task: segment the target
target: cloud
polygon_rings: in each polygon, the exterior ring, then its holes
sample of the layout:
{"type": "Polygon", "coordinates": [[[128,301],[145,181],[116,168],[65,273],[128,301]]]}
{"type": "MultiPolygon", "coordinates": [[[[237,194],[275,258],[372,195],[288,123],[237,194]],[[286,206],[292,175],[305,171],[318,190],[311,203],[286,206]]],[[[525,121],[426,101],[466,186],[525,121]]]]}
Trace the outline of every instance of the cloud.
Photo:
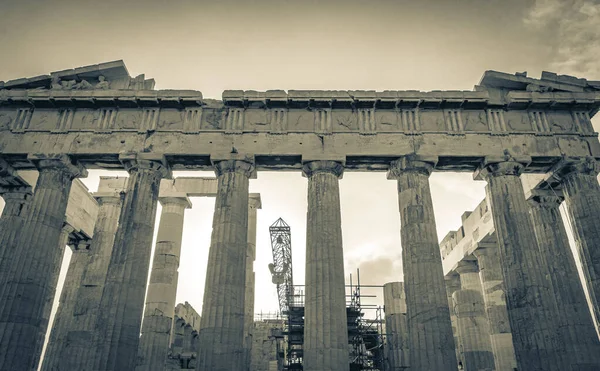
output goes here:
{"type": "Polygon", "coordinates": [[[600,57],[600,1],[596,0],[536,0],[523,19],[525,24],[547,34],[554,51],[553,55],[555,56],[550,65],[554,72],[592,79],[600,79],[600,66],[597,61],[600,57]]]}

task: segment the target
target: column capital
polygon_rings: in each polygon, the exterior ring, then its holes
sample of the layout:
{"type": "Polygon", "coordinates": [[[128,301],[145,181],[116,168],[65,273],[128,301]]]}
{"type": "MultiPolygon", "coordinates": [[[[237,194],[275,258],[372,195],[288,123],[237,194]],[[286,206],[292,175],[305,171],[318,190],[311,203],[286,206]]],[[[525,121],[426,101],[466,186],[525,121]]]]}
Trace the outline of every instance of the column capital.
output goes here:
{"type": "Polygon", "coordinates": [[[26,200],[30,198],[33,194],[32,187],[28,186],[17,186],[13,187],[9,186],[0,186],[0,196],[5,200],[11,199],[26,200]]]}
{"type": "Polygon", "coordinates": [[[249,196],[249,207],[255,209],[261,209],[262,207],[262,203],[260,193],[250,193],[249,196]]]}
{"type": "Polygon", "coordinates": [[[46,169],[53,169],[65,171],[73,178],[85,178],[88,174],[86,168],[71,156],[64,154],[28,154],[27,159],[34,164],[39,171],[42,171],[46,169]]]}
{"type": "Polygon", "coordinates": [[[531,207],[538,207],[543,208],[558,209],[564,198],[560,190],[554,192],[549,190],[541,190],[535,189],[531,191],[531,194],[527,200],[531,207]]]}
{"type": "Polygon", "coordinates": [[[213,162],[213,164],[216,176],[218,177],[226,173],[240,173],[248,177],[248,178],[252,178],[255,174],[255,168],[254,163],[244,160],[230,159],[232,160],[220,160],[213,162]]]}
{"type": "Polygon", "coordinates": [[[159,172],[162,178],[171,178],[172,176],[171,170],[163,154],[137,152],[132,152],[128,153],[121,153],[119,156],[119,160],[123,165],[126,171],[129,173],[136,170],[153,170],[159,172]]]}
{"type": "Polygon", "coordinates": [[[430,175],[438,161],[438,156],[407,155],[391,162],[387,175],[387,179],[397,179],[404,172],[418,172],[428,176],[430,175]]]}
{"type": "Polygon", "coordinates": [[[554,178],[560,181],[573,174],[587,174],[597,176],[600,172],[600,163],[595,158],[590,156],[584,157],[568,157],[564,156],[556,165],[554,165],[550,172],[554,178]]]}
{"type": "Polygon", "coordinates": [[[473,252],[473,254],[478,260],[480,256],[489,256],[490,254],[497,253],[498,251],[498,247],[497,242],[493,242],[489,243],[479,242],[478,244],[477,242],[477,247],[473,252]]]}
{"type": "Polygon", "coordinates": [[[444,276],[444,279],[447,292],[448,295],[452,295],[452,293],[460,289],[461,284],[460,283],[459,275],[455,273],[451,272],[444,276]]]}
{"type": "Polygon", "coordinates": [[[302,171],[304,177],[310,178],[314,175],[318,173],[330,173],[341,179],[343,175],[344,167],[342,163],[338,161],[328,160],[315,160],[313,161],[308,161],[303,163],[302,171]]]}
{"type": "Polygon", "coordinates": [[[462,260],[457,263],[456,269],[455,267],[454,271],[460,275],[467,273],[475,273],[479,272],[479,268],[477,262],[478,261],[472,261],[462,260]]]}
{"type": "Polygon", "coordinates": [[[7,162],[4,159],[0,158],[0,196],[6,193],[15,192],[22,192],[22,190],[27,189],[27,187],[31,193],[31,188],[29,184],[23,179],[19,176],[16,170],[7,162]]]}
{"type": "Polygon", "coordinates": [[[163,207],[167,205],[171,205],[171,204],[183,206],[184,209],[192,209],[192,204],[186,193],[170,193],[172,194],[162,196],[157,199],[163,207]]]}
{"type": "Polygon", "coordinates": [[[98,192],[92,193],[92,195],[100,205],[107,204],[120,204],[124,199],[126,192],[124,191],[119,192],[115,191],[116,192],[98,192]]]}

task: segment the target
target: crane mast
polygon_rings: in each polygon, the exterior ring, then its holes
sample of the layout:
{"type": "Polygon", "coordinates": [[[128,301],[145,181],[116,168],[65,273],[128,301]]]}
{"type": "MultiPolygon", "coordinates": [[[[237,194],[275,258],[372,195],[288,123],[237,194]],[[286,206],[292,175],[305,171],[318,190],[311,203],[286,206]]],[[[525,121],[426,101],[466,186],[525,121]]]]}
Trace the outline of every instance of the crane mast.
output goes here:
{"type": "Polygon", "coordinates": [[[280,312],[283,314],[288,312],[293,291],[293,275],[292,266],[291,243],[291,232],[290,227],[281,217],[269,227],[273,258],[273,263],[268,265],[272,275],[272,281],[277,287],[280,312]]]}

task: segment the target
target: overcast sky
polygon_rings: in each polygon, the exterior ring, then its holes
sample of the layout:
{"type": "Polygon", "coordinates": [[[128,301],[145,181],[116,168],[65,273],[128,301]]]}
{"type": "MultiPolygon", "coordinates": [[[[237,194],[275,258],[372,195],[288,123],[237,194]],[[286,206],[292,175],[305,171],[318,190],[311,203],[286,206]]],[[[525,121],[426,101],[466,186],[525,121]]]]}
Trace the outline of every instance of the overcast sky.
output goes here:
{"type": "MultiPolygon", "coordinates": [[[[511,73],[527,71],[531,77],[539,77],[542,70],[600,80],[600,3],[596,1],[551,0],[539,1],[523,0],[299,1],[64,1],[0,0],[0,51],[0,81],[34,76],[64,69],[122,59],[132,76],[143,73],[156,80],[156,89],[192,89],[201,91],[205,98],[220,99],[222,91],[228,89],[265,90],[269,89],[428,90],[471,90],[486,69],[511,73]]],[[[346,173],[340,183],[346,277],[360,267],[362,283],[379,285],[391,281],[402,280],[400,238],[396,183],[385,179],[385,173],[346,173]]],[[[258,179],[250,181],[250,191],[261,193],[263,209],[258,212],[257,257],[255,265],[257,291],[255,312],[277,310],[276,292],[267,267],[272,260],[267,227],[281,216],[292,228],[294,281],[304,284],[304,270],[307,182],[299,173],[259,172],[258,179]]],[[[197,311],[201,311],[214,201],[209,198],[194,198],[193,209],[186,211],[177,302],[189,301],[197,311]]],[[[471,173],[434,173],[430,179],[439,239],[460,226],[461,213],[474,208],[484,197],[484,182],[473,182],[471,173]]],[[[96,191],[99,176],[117,173],[92,171],[84,181],[91,191],[96,191]]],[[[175,175],[214,175],[210,173],[176,172],[175,175]]]]}

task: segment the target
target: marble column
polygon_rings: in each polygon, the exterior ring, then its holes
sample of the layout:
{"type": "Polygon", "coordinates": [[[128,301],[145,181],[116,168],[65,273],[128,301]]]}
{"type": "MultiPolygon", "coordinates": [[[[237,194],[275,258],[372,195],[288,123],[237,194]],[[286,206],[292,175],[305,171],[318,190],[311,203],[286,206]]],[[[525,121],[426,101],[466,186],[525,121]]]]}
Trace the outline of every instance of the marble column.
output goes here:
{"type": "Polygon", "coordinates": [[[254,264],[256,256],[256,240],[257,218],[257,209],[261,209],[261,203],[260,194],[253,193],[249,195],[248,222],[248,231],[246,257],[246,273],[245,294],[244,333],[244,348],[245,370],[250,370],[250,360],[254,322],[255,281],[254,264]]]}
{"type": "Polygon", "coordinates": [[[390,282],[383,285],[386,337],[387,346],[385,352],[387,356],[389,370],[394,371],[409,370],[408,347],[408,332],[406,314],[406,300],[403,282],[390,282]]]}
{"type": "Polygon", "coordinates": [[[146,297],[146,304],[138,349],[138,356],[136,370],[144,370],[163,371],[168,353],[170,335],[174,314],[178,280],[178,270],[180,259],[184,220],[184,210],[193,207],[186,194],[158,198],[162,208],[151,274],[146,297]]]}
{"type": "Polygon", "coordinates": [[[467,371],[494,370],[495,365],[490,338],[489,325],[487,320],[479,275],[479,270],[476,262],[462,260],[454,270],[459,274],[461,289],[454,292],[453,297],[454,312],[456,316],[457,330],[461,346],[461,354],[463,369],[467,371]]]}
{"type": "Polygon", "coordinates": [[[52,288],[52,276],[55,269],[54,265],[63,251],[58,246],[73,178],[86,175],[86,170],[66,155],[32,155],[27,158],[36,165],[40,172],[25,220],[18,234],[9,232],[13,238],[2,241],[4,253],[0,267],[0,370],[28,370],[35,367],[35,348],[42,334],[40,330],[43,325],[44,306],[52,288]]]}
{"type": "Polygon", "coordinates": [[[15,187],[0,187],[0,194],[5,201],[5,205],[0,218],[0,266],[2,265],[1,261],[8,245],[6,241],[10,241],[14,240],[16,234],[21,233],[23,224],[26,218],[27,212],[32,196],[32,192],[31,187],[25,186],[19,186],[15,187]]]}
{"type": "Polygon", "coordinates": [[[600,344],[588,306],[575,263],[574,256],[570,249],[566,231],[559,209],[563,198],[553,192],[534,191],[533,196],[529,199],[531,215],[543,263],[549,271],[553,290],[553,295],[557,303],[558,312],[555,325],[558,329],[560,337],[564,344],[565,352],[562,357],[567,363],[568,369],[579,370],[600,370],[600,344]]]}
{"type": "Polygon", "coordinates": [[[218,184],[213,221],[213,228],[209,253],[199,338],[199,344],[196,371],[219,371],[242,370],[245,361],[243,349],[244,333],[244,302],[246,267],[245,269],[248,231],[249,180],[254,170],[251,160],[221,160],[214,163],[218,184]]]}
{"type": "Polygon", "coordinates": [[[445,277],[446,291],[447,296],[453,335],[454,341],[456,358],[458,363],[463,364],[460,351],[462,348],[459,340],[457,325],[457,317],[454,308],[454,303],[452,297],[455,291],[460,290],[460,278],[455,272],[451,272],[445,277]]]}
{"type": "Polygon", "coordinates": [[[146,286],[148,278],[153,235],[157,206],[159,187],[161,179],[170,176],[170,171],[163,156],[146,153],[140,153],[131,155],[121,155],[120,159],[129,174],[125,198],[123,204],[101,300],[97,325],[98,341],[98,351],[94,371],[131,370],[135,368],[146,286]]]}
{"type": "Polygon", "coordinates": [[[512,332],[518,370],[542,370],[546,371],[565,370],[564,363],[561,356],[561,343],[555,321],[556,303],[553,298],[548,276],[549,272],[543,265],[529,213],[529,208],[525,198],[520,176],[524,166],[531,159],[526,157],[516,160],[510,154],[496,158],[486,158],[475,175],[475,179],[483,179],[487,181],[486,191],[498,240],[500,264],[502,268],[504,282],[506,289],[506,298],[508,315],[512,332]]]}
{"type": "Polygon", "coordinates": [[[499,259],[499,250],[497,242],[494,243],[480,244],[473,254],[477,259],[479,268],[479,276],[481,283],[483,296],[489,327],[492,350],[494,354],[495,364],[496,371],[512,371],[517,367],[515,356],[512,336],[506,304],[506,295],[502,275],[502,271],[499,259]]]}
{"type": "Polygon", "coordinates": [[[448,305],[441,258],[436,230],[436,226],[429,184],[429,177],[438,158],[425,159],[414,156],[407,156],[391,163],[387,179],[396,179],[398,184],[398,195],[401,225],[402,255],[406,296],[411,370],[420,371],[436,370],[441,371],[454,371],[457,367],[455,348],[448,305]]]}
{"type": "Polygon", "coordinates": [[[600,323],[600,197],[600,187],[597,177],[600,170],[600,165],[591,157],[580,159],[567,158],[560,162],[553,171],[553,177],[558,179],[562,188],[576,243],[593,308],[596,324],[600,323]]]}
{"type": "Polygon", "coordinates": [[[94,196],[99,204],[98,214],[94,228],[93,238],[89,247],[86,258],[84,254],[73,255],[73,269],[77,271],[81,270],[81,276],[68,274],[63,290],[68,290],[61,298],[61,304],[58,309],[42,367],[42,371],[54,371],[83,370],[93,363],[97,344],[94,340],[96,322],[101,298],[122,204],[124,193],[95,193],[94,196]]]}
{"type": "Polygon", "coordinates": [[[306,250],[305,307],[304,347],[303,368],[307,371],[349,371],[349,352],[346,307],[344,267],[339,188],[339,179],[343,172],[342,163],[334,161],[311,161],[304,164],[303,173],[308,179],[307,243],[306,250]]]}

